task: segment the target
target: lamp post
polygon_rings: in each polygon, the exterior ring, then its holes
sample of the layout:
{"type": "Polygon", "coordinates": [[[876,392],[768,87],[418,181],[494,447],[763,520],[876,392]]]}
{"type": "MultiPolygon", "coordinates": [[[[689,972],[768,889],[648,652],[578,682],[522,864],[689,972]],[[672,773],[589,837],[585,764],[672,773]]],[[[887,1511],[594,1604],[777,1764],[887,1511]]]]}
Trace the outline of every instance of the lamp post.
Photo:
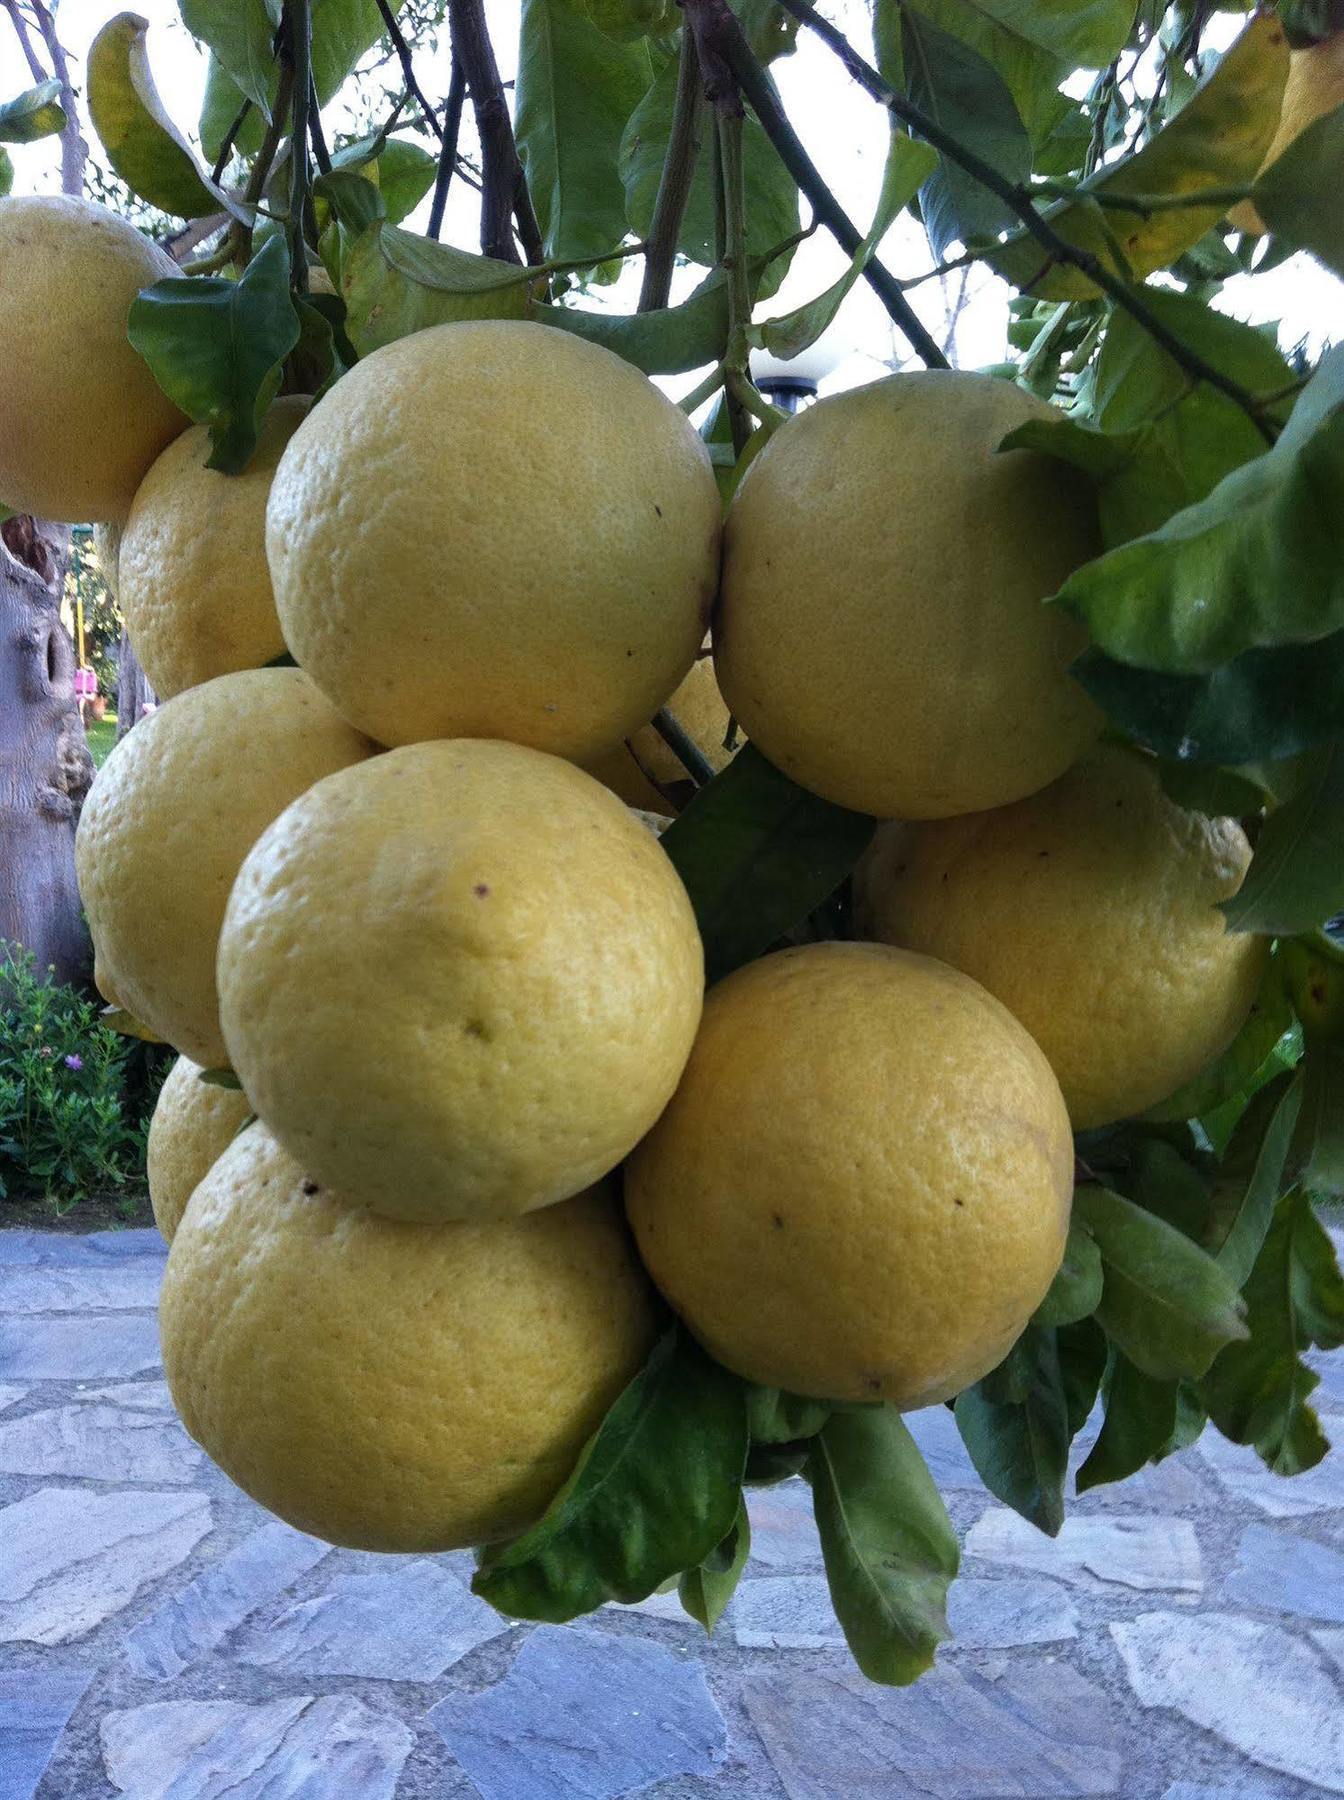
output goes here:
{"type": "Polygon", "coordinates": [[[763,395],[784,412],[794,414],[817,398],[819,387],[849,356],[849,346],[838,341],[832,332],[828,332],[794,359],[784,360],[764,351],[753,351],[750,361],[751,378],[763,395]]]}

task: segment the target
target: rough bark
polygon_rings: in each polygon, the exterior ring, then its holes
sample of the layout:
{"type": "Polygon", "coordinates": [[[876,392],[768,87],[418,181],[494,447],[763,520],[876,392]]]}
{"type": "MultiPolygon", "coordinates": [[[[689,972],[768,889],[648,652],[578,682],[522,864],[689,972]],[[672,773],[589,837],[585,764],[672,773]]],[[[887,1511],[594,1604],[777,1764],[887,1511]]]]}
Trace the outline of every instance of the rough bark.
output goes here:
{"type": "Polygon", "coordinates": [[[120,741],[142,715],[145,706],[154,704],[155,696],[146,676],[137,659],[128,634],[123,626],[120,636],[118,654],[118,671],[116,705],[117,713],[116,742],[120,741]]]}
{"type": "Polygon", "coordinates": [[[74,692],[75,653],[59,613],[68,543],[66,531],[20,515],[0,524],[0,945],[18,943],[34,953],[40,967],[53,966],[60,981],[79,980],[88,975],[90,956],[75,880],[74,837],[79,811],[94,773],[74,692]]]}

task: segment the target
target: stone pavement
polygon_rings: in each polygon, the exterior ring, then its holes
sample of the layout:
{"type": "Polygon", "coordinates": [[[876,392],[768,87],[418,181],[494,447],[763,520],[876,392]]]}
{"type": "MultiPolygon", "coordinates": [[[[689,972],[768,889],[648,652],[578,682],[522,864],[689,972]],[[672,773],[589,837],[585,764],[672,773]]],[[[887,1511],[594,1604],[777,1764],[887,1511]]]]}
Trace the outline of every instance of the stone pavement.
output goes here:
{"type": "MultiPolygon", "coordinates": [[[[565,1628],[509,1626],[469,1593],[469,1556],[385,1558],[328,1549],[264,1515],[211,1466],[177,1426],[161,1381],[152,1308],[165,1252],[152,1231],[66,1236],[0,1230],[0,1800],[591,1800],[638,1793],[669,1800],[1040,1800],[1101,1795],[1131,1800],[1296,1800],[1344,1789],[1344,1450],[1291,1483],[1268,1475],[1252,1456],[1213,1438],[1128,1484],[1078,1500],[1053,1544],[993,1502],[975,1478],[945,1409],[916,1416],[915,1428],[965,1539],[965,1573],[951,1596],[956,1639],[928,1678],[904,1692],[871,1688],[851,1668],[831,1615],[805,1488],[799,1481],[755,1495],[753,1557],[743,1586],[711,1643],[666,1596],[565,1628]]],[[[1344,1357],[1320,1360],[1326,1426],[1344,1444],[1344,1357]]]]}

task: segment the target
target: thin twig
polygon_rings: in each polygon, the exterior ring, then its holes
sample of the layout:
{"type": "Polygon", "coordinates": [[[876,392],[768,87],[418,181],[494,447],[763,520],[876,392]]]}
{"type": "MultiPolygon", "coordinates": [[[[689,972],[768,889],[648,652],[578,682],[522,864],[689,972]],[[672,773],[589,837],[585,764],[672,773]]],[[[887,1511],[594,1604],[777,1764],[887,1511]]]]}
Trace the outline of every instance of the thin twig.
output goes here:
{"type": "Polygon", "coordinates": [[[283,49],[291,75],[290,196],[288,228],[291,252],[290,282],[295,293],[305,293],[308,286],[306,216],[310,203],[309,137],[310,99],[312,89],[310,0],[286,0],[284,16],[287,23],[283,49]]]}
{"type": "Polygon", "coordinates": [[[1111,271],[1096,253],[1082,249],[1060,235],[1034,205],[1028,191],[1001,174],[952,135],[938,121],[896,91],[807,0],[779,0],[784,9],[813,29],[840,59],[853,78],[890,113],[1004,202],[1048,256],[1035,281],[1055,264],[1063,263],[1078,269],[1120,308],[1129,313],[1187,374],[1223,393],[1247,414],[1268,443],[1275,439],[1253,394],[1193,350],[1140,298],[1134,286],[1111,271]]]}
{"type": "Polygon", "coordinates": [[[715,771],[711,763],[673,713],[664,707],[657,712],[652,721],[654,729],[681,763],[697,787],[705,786],[714,779],[715,771]]]}
{"type": "Polygon", "coordinates": [[[4,0],[5,9],[11,20],[22,49],[34,82],[38,84],[49,78],[47,70],[38,56],[29,34],[28,26],[20,11],[16,0],[4,0]]]}
{"type": "Polygon", "coordinates": [[[60,84],[65,121],[60,133],[62,152],[62,191],[69,196],[83,193],[84,175],[89,153],[87,144],[80,131],[78,110],[66,54],[57,31],[53,8],[37,0],[30,0],[32,14],[49,56],[53,73],[60,84]]]}
{"type": "MultiPolygon", "coordinates": [[[[283,134],[290,101],[292,73],[287,64],[281,67],[272,112],[243,194],[243,205],[255,208],[262,198],[283,134]]],[[[251,259],[252,228],[235,220],[230,229],[230,239],[235,252],[235,261],[244,265],[251,259]]]]}
{"type": "Polygon", "coordinates": [[[653,213],[638,310],[644,312],[665,308],[669,303],[677,243],[701,147],[700,124],[703,111],[700,70],[694,32],[688,25],[682,32],[673,115],[653,213]]]}
{"type": "Polygon", "coordinates": [[[515,215],[528,264],[543,262],[546,253],[528,191],[485,17],[484,0],[449,0],[450,27],[453,41],[464,68],[481,141],[483,169],[481,232],[481,251],[500,260],[521,261],[510,221],[515,215]]]}
{"type": "Polygon", "coordinates": [[[221,142],[221,146],[211,171],[211,181],[218,185],[230,159],[238,136],[252,108],[252,101],[245,97],[241,106],[230,124],[221,142]]]}
{"type": "Polygon", "coordinates": [[[461,120],[466,93],[466,73],[455,48],[451,54],[450,84],[445,107],[443,134],[428,225],[428,234],[431,239],[438,239],[441,231],[449,188],[456,163],[461,120]]]}
{"type": "MultiPolygon", "coordinates": [[[[696,17],[698,46],[704,63],[707,37],[711,36],[770,140],[816,216],[850,257],[855,255],[863,241],[861,233],[840,206],[807,153],[787,117],[769,75],[756,58],[741,27],[724,0],[684,0],[687,17],[696,17]]],[[[882,301],[890,317],[928,367],[947,368],[947,359],[902,292],[899,282],[873,257],[869,258],[862,273],[882,301]]]]}
{"type": "Polygon", "coordinates": [[[375,0],[384,28],[397,56],[408,92],[418,101],[427,122],[442,143],[444,128],[419,85],[414,69],[410,48],[398,24],[389,0],[375,0]]]}
{"type": "Polygon", "coordinates": [[[309,93],[308,124],[309,137],[314,157],[320,172],[326,174],[330,173],[333,165],[324,134],[320,118],[320,111],[315,83],[310,76],[309,93]]]}
{"type": "Polygon", "coordinates": [[[728,333],[724,356],[725,396],[735,455],[740,456],[752,432],[751,416],[743,389],[750,385],[747,331],[751,319],[752,295],[746,245],[745,192],[742,103],[735,85],[728,105],[721,90],[715,117],[723,202],[723,247],[719,260],[726,278],[728,305],[728,333]]]}

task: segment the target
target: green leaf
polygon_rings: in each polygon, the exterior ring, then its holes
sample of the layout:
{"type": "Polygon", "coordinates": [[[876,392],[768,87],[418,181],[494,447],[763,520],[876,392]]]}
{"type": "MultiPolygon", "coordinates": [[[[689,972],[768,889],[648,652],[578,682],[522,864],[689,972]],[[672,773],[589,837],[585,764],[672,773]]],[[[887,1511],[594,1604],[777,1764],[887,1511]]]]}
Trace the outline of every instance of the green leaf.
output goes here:
{"type": "MultiPolygon", "coordinates": [[[[317,177],[313,185],[314,199],[333,214],[345,232],[357,238],[386,216],[386,203],[377,185],[353,169],[333,167],[331,171],[317,177]]],[[[319,221],[325,217],[325,211],[319,211],[319,221]]]]}
{"type": "Polygon", "coordinates": [[[1221,1265],[1169,1223],[1105,1188],[1089,1184],[1076,1190],[1074,1206],[1097,1240],[1104,1265],[1103,1295],[1096,1316],[1110,1338],[1144,1373],[1159,1379],[1202,1376],[1224,1345],[1245,1335],[1237,1286],[1221,1265]]]}
{"type": "Polygon", "coordinates": [[[107,1005],[100,1009],[98,1016],[100,1023],[122,1035],[132,1037],[144,1042],[155,1043],[163,1042],[150,1029],[124,1009],[113,1005],[107,1005]]]}
{"type": "MultiPolygon", "coordinates": [[[[212,164],[220,155],[225,137],[239,113],[245,97],[213,52],[208,59],[205,88],[198,129],[202,150],[212,164]]],[[[248,113],[234,140],[236,150],[241,156],[254,157],[260,149],[265,128],[263,115],[254,106],[248,113]]]]}
{"type": "Polygon", "coordinates": [[[973,8],[1071,67],[1104,68],[1127,42],[1138,8],[1137,0],[1025,0],[972,0],[973,8]]]}
{"type": "Polygon", "coordinates": [[[875,820],[818,798],[794,783],[748,743],[667,828],[660,840],[689,892],[705,947],[707,979],[712,982],[759,955],[833,892],[855,863],[875,829],[875,820]]]}
{"type": "Polygon", "coordinates": [[[65,127],[66,115],[60,101],[61,81],[52,77],[0,106],[0,142],[15,143],[30,143],[59,133],[65,127]]]}
{"type": "Polygon", "coordinates": [[[1335,936],[1323,930],[1310,932],[1277,946],[1276,960],[1282,963],[1285,984],[1308,1044],[1318,1041],[1337,1042],[1344,1039],[1344,944],[1335,936]]]}
{"type": "Polygon", "coordinates": [[[131,343],[148,364],[160,387],[194,422],[207,424],[213,449],[207,465],[224,473],[240,473],[255,449],[260,420],[277,389],[282,361],[298,341],[300,326],[288,287],[288,257],[284,241],[276,236],[262,246],[238,281],[212,277],[168,278],[142,291],[131,306],[127,330],[131,343]]]}
{"type": "Polygon", "coordinates": [[[618,45],[598,30],[570,0],[523,0],[514,129],[548,256],[565,259],[600,258],[625,234],[625,198],[618,167],[621,140],[627,121],[653,80],[653,66],[646,40],[618,45]]]}
{"type": "MultiPolygon", "coordinates": [[[[1116,307],[1106,332],[1096,364],[1093,406],[1097,422],[1106,430],[1122,430],[1146,424],[1183,400],[1192,387],[1189,375],[1132,315],[1116,307]]],[[[1177,340],[1252,393],[1274,393],[1293,386],[1297,374],[1278,349],[1273,329],[1249,325],[1218,311],[1191,293],[1151,286],[1142,293],[1145,304],[1177,340]]],[[[1238,413],[1250,455],[1259,455],[1265,442],[1244,414],[1238,413]]],[[[1287,417],[1292,401],[1284,400],[1267,415],[1281,420],[1287,417]]]]}
{"type": "Polygon", "coordinates": [[[1185,761],[1230,765],[1278,761],[1294,757],[1344,732],[1344,630],[1313,643],[1249,651],[1205,675],[1181,675],[1133,667],[1092,646],[1071,667],[1074,676],[1124,735],[1157,754],[1185,761]]]}
{"type": "MultiPolygon", "coordinates": [[[[1201,190],[1251,184],[1278,126],[1289,54],[1281,24],[1266,15],[1253,19],[1189,102],[1143,148],[1079,188],[1079,198],[1041,208],[1057,234],[1122,278],[1142,277],[1169,266],[1219,222],[1226,207],[1220,202],[1147,212],[1096,202],[1098,192],[1112,202],[1138,196],[1197,196],[1201,190]]],[[[1101,291],[1083,270],[1053,262],[1035,239],[1019,229],[989,260],[999,273],[1025,292],[1050,300],[1093,299],[1101,291]]]]}
{"type": "Polygon", "coordinates": [[[1103,554],[1068,578],[1056,598],[1084,618],[1096,646],[1118,659],[1150,669],[1180,673],[1207,672],[1249,650],[1319,640],[1344,628],[1344,569],[1333,501],[1344,488],[1344,345],[1329,354],[1303,393],[1275,446],[1227,475],[1202,499],[1176,513],[1159,530],[1103,554]]]}
{"type": "Polygon", "coordinates": [[[737,1515],[747,1450],[747,1425],[742,1383],[714,1362],[678,1327],[661,1338],[644,1370],[624,1390],[585,1449],[572,1475],[535,1527],[509,1543],[484,1549],[472,1589],[508,1616],[563,1623],[612,1599],[630,1603],[646,1597],[668,1578],[701,1565],[730,1533],[737,1515]]]}
{"type": "MultiPolygon", "coordinates": [[[[874,10],[874,33],[881,71],[897,86],[903,86],[906,76],[902,19],[909,16],[949,35],[993,68],[1007,88],[1032,145],[1043,145],[1059,124],[1062,97],[1055,90],[1066,71],[1058,56],[996,18],[989,6],[981,6],[974,0],[879,0],[874,10]]],[[[1067,110],[1078,116],[1076,102],[1066,102],[1067,110]]]]}
{"type": "Polygon", "coordinates": [[[1073,1427],[1056,1332],[1031,1324],[1000,1367],[957,1397],[953,1414],[969,1455],[983,1482],[996,1497],[1048,1535],[1057,1535],[1064,1518],[1063,1488],[1073,1427]]]}
{"type": "Polygon", "coordinates": [[[771,1486],[801,1474],[807,1461],[808,1445],[806,1441],[795,1441],[787,1444],[777,1445],[753,1443],[749,1449],[744,1480],[746,1486],[771,1486]]]}
{"type": "MultiPolygon", "coordinates": [[[[1011,180],[1026,182],[1031,166],[1031,145],[1012,94],[996,67],[972,46],[933,23],[925,14],[907,8],[902,11],[902,41],[906,88],[909,98],[945,128],[1011,180]]],[[[935,256],[942,259],[954,242],[970,243],[992,238],[1013,217],[1003,202],[948,159],[940,156],[938,167],[920,189],[923,218],[935,256]]]]}
{"type": "Polygon", "coordinates": [[[794,51],[799,23],[774,0],[729,0],[730,8],[737,16],[753,52],[760,61],[766,64],[794,51]]]}
{"type": "Polygon", "coordinates": [[[207,1085],[230,1091],[242,1092],[242,1086],[237,1076],[230,1067],[200,1069],[197,1079],[207,1085]]]}
{"type": "Polygon", "coordinates": [[[1103,1331],[1093,1317],[1059,1329],[1054,1334],[1066,1406],[1067,1427],[1070,1440],[1076,1437],[1090,1417],[1110,1355],[1110,1347],[1103,1331]]]}
{"type": "MultiPolygon", "coordinates": [[[[341,274],[350,340],[360,356],[411,333],[441,323],[484,318],[521,318],[527,315],[530,285],[537,279],[537,271],[460,250],[377,220],[344,250],[341,274]]],[[[346,181],[360,181],[362,177],[346,175],[346,181]]]]}
{"type": "Polygon", "coordinates": [[[1344,905],[1344,742],[1337,741],[1313,753],[1306,763],[1297,793],[1286,803],[1270,813],[1261,830],[1251,864],[1240,890],[1221,906],[1233,930],[1288,935],[1309,931],[1325,922],[1344,905]]]}
{"type": "Polygon", "coordinates": [[[1033,1324],[1044,1327],[1056,1327],[1075,1323],[1093,1313],[1102,1297],[1103,1273],[1100,1252],[1090,1233],[1080,1221],[1071,1220],[1063,1260],[1044,1299],[1033,1314],[1033,1324]]]}
{"type": "MultiPolygon", "coordinates": [[[[14,175],[13,163],[7,151],[0,144],[0,197],[7,195],[12,190],[14,175]]],[[[11,516],[6,510],[2,517],[11,516]]],[[[0,517],[0,523],[4,519],[0,517]]]]}
{"type": "MultiPolygon", "coordinates": [[[[678,76],[676,59],[667,61],[627,120],[619,147],[618,164],[625,194],[625,221],[636,235],[644,239],[651,232],[657,193],[671,130],[678,76]]],[[[760,258],[799,230],[799,204],[796,186],[757,119],[748,114],[743,127],[746,239],[749,256],[760,258]]],[[[678,238],[678,249],[691,261],[706,267],[715,264],[715,162],[711,129],[701,134],[699,153],[678,238]]],[[[774,293],[787,271],[791,253],[773,261],[763,293],[774,293]]]]}
{"type": "Polygon", "coordinates": [[[753,1385],[748,1391],[747,1402],[749,1431],[753,1443],[772,1445],[796,1442],[816,1435],[835,1409],[830,1403],[792,1394],[776,1389],[753,1385]]]}
{"type": "Polygon", "coordinates": [[[165,111],[154,84],[145,47],[149,21],[133,13],[120,13],[101,28],[88,52],[88,104],[91,117],[114,171],[138,196],[166,213],[194,219],[224,210],[245,221],[250,215],[201,172],[190,148],[165,111]]]}
{"type": "Polygon", "coordinates": [[[750,1553],[750,1526],[745,1504],[739,1500],[737,1517],[730,1532],[703,1563],[682,1573],[678,1585],[679,1598],[686,1613],[704,1627],[707,1635],[711,1635],[739,1583],[750,1553]]]}
{"type": "Polygon", "coordinates": [[[1283,243],[1310,251],[1337,274],[1344,274],[1344,223],[1338,206],[1325,197],[1337,196],[1344,181],[1344,105],[1340,105],[1306,127],[1255,181],[1252,202],[1271,233],[1283,243]]]}
{"type": "MultiPolygon", "coordinates": [[[[275,95],[278,65],[273,43],[281,12],[279,0],[179,0],[179,10],[187,29],[208,46],[219,65],[239,92],[254,102],[264,118],[269,119],[275,95]]],[[[375,0],[312,0],[312,71],[319,102],[323,106],[336,94],[363,54],[375,44],[385,28],[375,0]]],[[[393,0],[392,12],[400,11],[401,0],[393,0]]]]}
{"type": "Polygon", "coordinates": [[[1105,1384],[1105,1411],[1101,1433],[1076,1475],[1076,1489],[1080,1494],[1094,1487],[1126,1479],[1150,1461],[1164,1454],[1177,1428],[1177,1399],[1180,1385],[1175,1381],[1155,1379],[1144,1372],[1117,1350],[1105,1384]]]}
{"type": "Polygon", "coordinates": [[[1157,765],[1160,782],[1167,797],[1187,810],[1206,813],[1210,818],[1229,817],[1241,819],[1256,817],[1264,810],[1267,792],[1261,785],[1256,764],[1243,771],[1175,762],[1169,759],[1158,759],[1157,765]]]}
{"type": "Polygon", "coordinates": [[[1303,1093],[1294,1158],[1301,1163],[1300,1185],[1313,1198],[1337,1200],[1344,1197],[1344,1046],[1338,1043],[1316,1042],[1310,1044],[1301,1065],[1303,1093]]]}
{"type": "Polygon", "coordinates": [[[1308,1399],[1320,1377],[1300,1359],[1309,1345],[1334,1350],[1344,1343],[1344,1286],[1330,1239],[1319,1223],[1305,1194],[1297,1189],[1281,1199],[1245,1290],[1249,1339],[1225,1349],[1199,1385],[1199,1394],[1215,1426],[1234,1442],[1252,1445],[1274,1473],[1293,1475],[1318,1464],[1330,1448],[1308,1399]]]}
{"type": "Polygon", "coordinates": [[[437,171],[437,158],[419,145],[402,138],[388,139],[371,166],[391,224],[397,225],[411,213],[433,186],[437,171]]]}
{"type": "Polygon", "coordinates": [[[786,313],[748,328],[749,342],[784,360],[791,360],[817,340],[833,322],[845,298],[860,279],[869,261],[899,213],[910,201],[936,164],[936,157],[927,145],[894,130],[890,142],[882,187],[873,221],[845,273],[814,299],[786,313]]]}
{"type": "Polygon", "coordinates": [[[1102,541],[1106,547],[1125,543],[1160,526],[1185,496],[1185,472],[1174,462],[1169,445],[1149,426],[1120,431],[1102,430],[1084,420],[1056,410],[1056,417],[1031,419],[1007,434],[997,450],[1029,449],[1043,452],[1082,470],[1091,480],[1096,496],[1102,541]]]}
{"type": "Polygon", "coordinates": [[[683,373],[717,361],[722,356],[728,327],[728,294],[722,275],[717,273],[709,277],[689,298],[677,306],[629,315],[533,302],[528,317],[573,333],[613,351],[649,375],[683,373]]]}
{"type": "Polygon", "coordinates": [[[834,1415],[814,1441],[808,1464],[830,1595],[847,1643],[860,1669],[871,1680],[891,1685],[908,1685],[931,1666],[938,1643],[948,1637],[945,1596],[959,1565],[956,1532],[926,1466],[898,1411],[885,1407],[834,1415]]]}
{"type": "Polygon", "coordinates": [[[1143,1116],[1151,1120],[1175,1120],[1202,1117],[1248,1087],[1294,1021],[1280,968],[1272,961],[1268,963],[1257,996],[1244,1025],[1226,1051],[1194,1079],[1143,1116]]]}
{"type": "Polygon", "coordinates": [[[1268,1230],[1276,1203],[1293,1181],[1287,1165],[1301,1106],[1301,1084],[1291,1070],[1284,1070],[1258,1090],[1237,1121],[1221,1158],[1203,1237],[1204,1247],[1213,1253],[1236,1287],[1244,1286],[1268,1230]]]}

